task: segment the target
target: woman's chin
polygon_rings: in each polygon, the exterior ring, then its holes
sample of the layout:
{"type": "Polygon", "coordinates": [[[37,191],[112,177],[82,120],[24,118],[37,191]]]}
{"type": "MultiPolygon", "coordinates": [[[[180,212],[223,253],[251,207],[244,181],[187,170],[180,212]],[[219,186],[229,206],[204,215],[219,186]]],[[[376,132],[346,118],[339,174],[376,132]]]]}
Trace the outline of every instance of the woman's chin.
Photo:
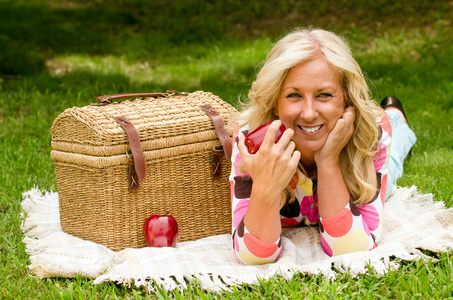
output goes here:
{"type": "Polygon", "coordinates": [[[301,153],[301,157],[304,158],[310,158],[310,159],[314,158],[314,154],[322,147],[313,147],[316,145],[300,145],[302,146],[297,146],[296,149],[301,153]]]}
{"type": "Polygon", "coordinates": [[[320,149],[325,143],[327,138],[325,135],[319,134],[316,136],[296,136],[298,137],[293,136],[293,140],[296,144],[296,148],[300,151],[299,149],[303,149],[308,151],[312,151],[314,152],[320,149]]]}

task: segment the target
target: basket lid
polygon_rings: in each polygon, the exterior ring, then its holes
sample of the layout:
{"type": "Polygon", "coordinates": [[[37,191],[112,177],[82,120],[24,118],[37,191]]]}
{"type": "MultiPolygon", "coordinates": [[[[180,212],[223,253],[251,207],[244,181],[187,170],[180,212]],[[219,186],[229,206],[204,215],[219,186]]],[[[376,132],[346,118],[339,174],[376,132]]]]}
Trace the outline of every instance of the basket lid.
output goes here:
{"type": "Polygon", "coordinates": [[[107,156],[123,154],[129,150],[129,145],[126,133],[114,119],[118,116],[125,116],[136,128],[139,134],[141,144],[144,151],[167,148],[187,144],[218,139],[213,123],[200,106],[205,104],[209,104],[216,109],[226,122],[231,114],[237,112],[235,108],[210,92],[197,91],[186,96],[178,94],[162,97],[128,100],[101,106],[95,106],[75,107],[67,109],[55,119],[51,128],[52,140],[52,149],[61,151],[98,156],[107,156]]]}

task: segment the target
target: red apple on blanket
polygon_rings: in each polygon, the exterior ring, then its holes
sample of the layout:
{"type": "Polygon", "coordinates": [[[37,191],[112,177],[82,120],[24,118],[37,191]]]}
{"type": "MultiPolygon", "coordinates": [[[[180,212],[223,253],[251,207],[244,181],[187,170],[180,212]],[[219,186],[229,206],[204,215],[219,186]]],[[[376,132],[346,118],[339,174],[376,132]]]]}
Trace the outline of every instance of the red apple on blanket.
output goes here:
{"type": "MultiPolygon", "coordinates": [[[[272,121],[263,124],[253,131],[247,135],[245,140],[244,142],[245,144],[248,148],[249,153],[252,154],[256,153],[259,149],[263,141],[269,126],[272,122],[272,121]]],[[[282,124],[278,131],[276,136],[275,143],[277,143],[283,134],[283,133],[286,129],[284,125],[282,124]]]]}
{"type": "Polygon", "coordinates": [[[178,233],[178,226],[176,221],[174,217],[170,215],[166,214],[167,215],[153,215],[146,219],[143,228],[147,247],[175,247],[177,239],[178,233]]]}

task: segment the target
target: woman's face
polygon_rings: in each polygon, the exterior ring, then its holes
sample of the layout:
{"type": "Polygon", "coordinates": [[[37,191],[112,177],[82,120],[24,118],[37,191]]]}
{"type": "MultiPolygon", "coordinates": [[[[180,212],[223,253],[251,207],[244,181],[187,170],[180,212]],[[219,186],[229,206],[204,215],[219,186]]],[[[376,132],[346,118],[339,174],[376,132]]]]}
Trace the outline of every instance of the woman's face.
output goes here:
{"type": "Polygon", "coordinates": [[[322,147],[326,141],[329,134],[335,126],[336,122],[342,115],[345,108],[344,91],[341,82],[340,74],[328,66],[322,56],[318,57],[308,62],[297,65],[289,71],[287,76],[283,84],[277,103],[276,114],[286,127],[294,129],[294,135],[292,139],[296,144],[296,148],[301,152],[301,159],[303,162],[310,163],[314,162],[314,153],[322,147]]]}

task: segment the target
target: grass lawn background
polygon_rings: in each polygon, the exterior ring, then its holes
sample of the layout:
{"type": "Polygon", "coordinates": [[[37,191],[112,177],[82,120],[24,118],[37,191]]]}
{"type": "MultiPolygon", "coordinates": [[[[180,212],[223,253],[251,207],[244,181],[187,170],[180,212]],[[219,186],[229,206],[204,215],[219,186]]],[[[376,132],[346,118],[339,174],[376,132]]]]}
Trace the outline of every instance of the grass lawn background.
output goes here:
{"type": "Polygon", "coordinates": [[[397,183],[402,186],[416,185],[422,193],[434,193],[436,201],[444,201],[450,208],[453,204],[453,132],[453,46],[452,39],[453,1],[366,1],[362,0],[338,1],[241,1],[231,0],[209,1],[143,1],[135,0],[103,1],[23,0],[11,1],[0,0],[0,268],[0,298],[11,299],[168,298],[276,298],[299,299],[368,298],[372,299],[441,298],[453,297],[453,258],[447,253],[436,254],[439,262],[403,262],[401,269],[382,276],[374,274],[350,278],[346,273],[334,281],[298,274],[289,282],[279,278],[261,282],[259,286],[244,286],[222,294],[212,294],[202,291],[194,284],[182,293],[157,291],[149,296],[144,290],[108,283],[94,286],[91,279],[78,277],[74,279],[55,278],[40,280],[30,275],[28,258],[22,242],[20,207],[23,192],[35,186],[45,190],[56,190],[53,164],[50,158],[50,127],[56,116],[68,107],[89,105],[98,95],[129,92],[153,92],[171,89],[190,92],[198,90],[210,91],[236,106],[239,98],[244,99],[261,62],[276,40],[293,28],[311,26],[333,30],[347,38],[368,79],[375,100],[390,94],[403,99],[410,124],[417,135],[418,141],[405,165],[405,174],[397,183]]]}

